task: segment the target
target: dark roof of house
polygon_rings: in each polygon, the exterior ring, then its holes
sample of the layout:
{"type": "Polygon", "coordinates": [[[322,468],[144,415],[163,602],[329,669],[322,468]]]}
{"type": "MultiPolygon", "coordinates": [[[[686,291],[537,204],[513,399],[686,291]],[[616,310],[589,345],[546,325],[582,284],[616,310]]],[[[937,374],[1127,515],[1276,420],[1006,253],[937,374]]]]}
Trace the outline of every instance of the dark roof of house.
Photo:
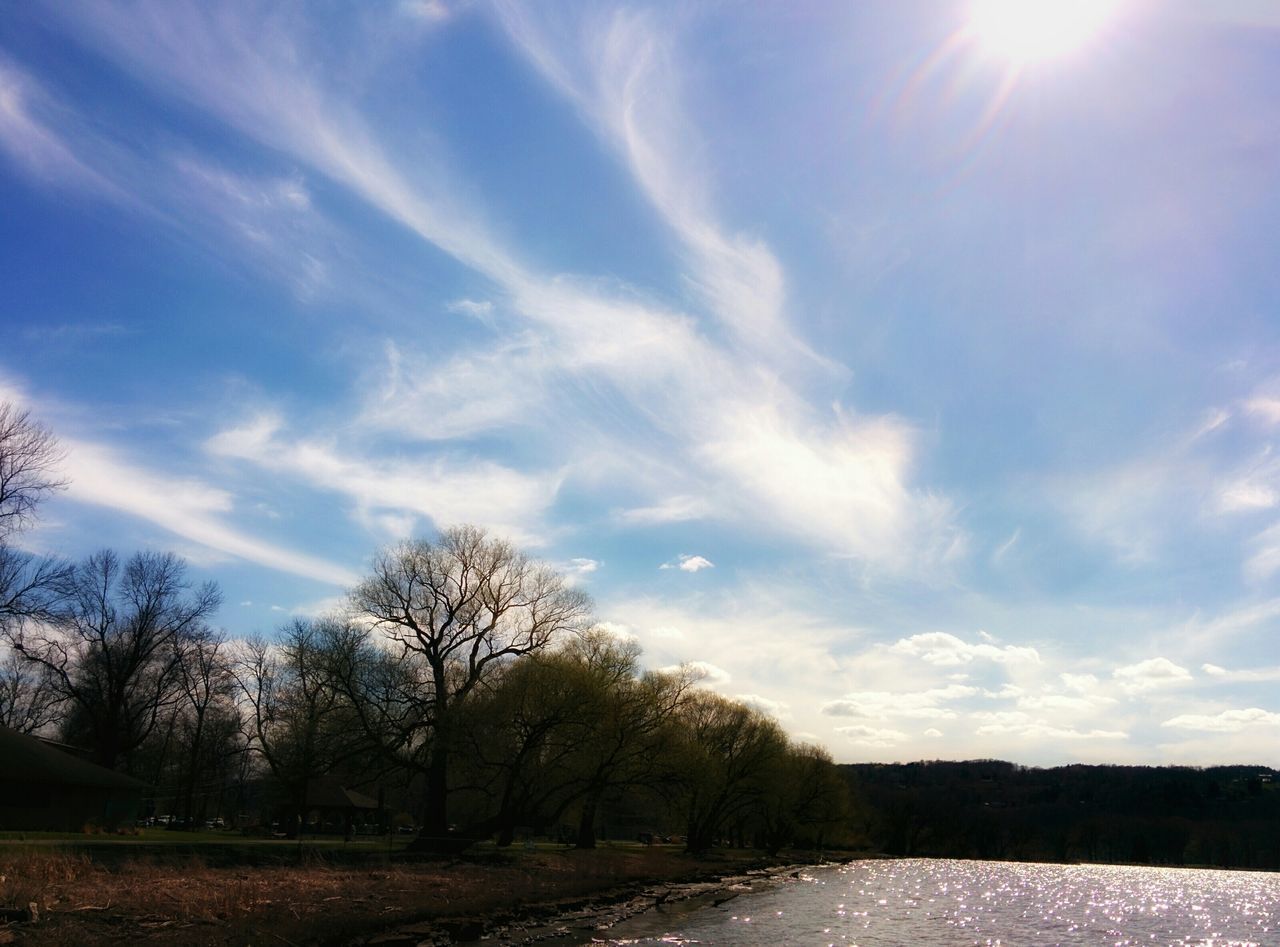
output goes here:
{"type": "Polygon", "coordinates": [[[147,784],[126,775],[78,758],[46,744],[40,740],[0,726],[0,760],[4,761],[0,769],[0,782],[34,784],[57,784],[108,789],[147,789],[147,784]]]}
{"type": "Polygon", "coordinates": [[[326,776],[309,781],[307,789],[307,805],[314,808],[349,809],[378,809],[377,801],[361,793],[345,787],[338,777],[326,776]]]}

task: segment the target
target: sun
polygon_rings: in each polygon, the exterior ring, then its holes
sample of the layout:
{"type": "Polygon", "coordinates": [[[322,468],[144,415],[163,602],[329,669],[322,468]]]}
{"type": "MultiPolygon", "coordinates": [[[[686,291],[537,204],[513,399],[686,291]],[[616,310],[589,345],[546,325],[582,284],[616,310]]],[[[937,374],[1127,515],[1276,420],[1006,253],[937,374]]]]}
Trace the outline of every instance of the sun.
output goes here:
{"type": "Polygon", "coordinates": [[[1060,57],[1076,51],[1099,33],[1114,12],[1117,0],[973,0],[966,31],[977,44],[989,53],[1019,65],[1026,65],[1060,57]]]}

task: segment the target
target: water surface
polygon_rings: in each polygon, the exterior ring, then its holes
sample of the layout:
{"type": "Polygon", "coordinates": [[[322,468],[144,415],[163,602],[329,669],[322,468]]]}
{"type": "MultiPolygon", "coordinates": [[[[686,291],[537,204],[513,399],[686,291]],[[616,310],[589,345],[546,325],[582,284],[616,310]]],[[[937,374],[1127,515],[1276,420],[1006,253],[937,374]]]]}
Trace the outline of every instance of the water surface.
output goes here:
{"type": "Polygon", "coordinates": [[[1271,873],[1089,865],[1054,865],[948,860],[893,859],[856,862],[845,866],[810,869],[765,890],[748,891],[721,905],[684,913],[679,910],[653,911],[614,927],[604,942],[611,944],[803,945],[961,947],[985,945],[1200,945],[1204,947],[1280,946],[1280,875],[1271,873]]]}

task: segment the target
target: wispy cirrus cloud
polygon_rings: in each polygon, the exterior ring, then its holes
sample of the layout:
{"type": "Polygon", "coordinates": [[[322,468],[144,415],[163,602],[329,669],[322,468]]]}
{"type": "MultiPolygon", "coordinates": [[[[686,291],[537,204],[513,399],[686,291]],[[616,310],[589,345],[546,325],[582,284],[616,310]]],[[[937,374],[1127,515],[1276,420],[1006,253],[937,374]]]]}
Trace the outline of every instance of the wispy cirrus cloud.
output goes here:
{"type": "Polygon", "coordinates": [[[67,454],[63,467],[70,482],[68,494],[73,501],[107,507],[159,525],[175,535],[208,548],[267,567],[338,586],[353,586],[359,575],[344,566],[259,539],[228,525],[225,518],[235,509],[232,493],[192,478],[179,478],[155,472],[118,456],[110,448],[64,438],[67,454]]]}
{"type": "MultiPolygon", "coordinates": [[[[485,215],[459,197],[467,191],[445,157],[420,138],[411,162],[398,153],[399,143],[365,121],[344,90],[309,67],[305,23],[259,18],[250,12],[173,3],[146,7],[146,15],[109,6],[68,6],[66,28],[86,36],[125,67],[214,115],[256,142],[282,152],[309,174],[322,175],[495,285],[511,314],[539,332],[536,344],[516,340],[496,355],[459,350],[441,364],[438,354],[399,353],[404,416],[431,419],[402,427],[404,434],[448,440],[530,419],[554,392],[552,376],[611,393],[608,413],[580,417],[592,446],[637,427],[647,429],[657,451],[682,450],[692,477],[721,499],[715,510],[725,518],[767,526],[840,554],[897,571],[936,569],[942,550],[957,549],[948,501],[909,486],[915,448],[911,426],[895,418],[816,408],[778,373],[776,353],[797,348],[783,318],[776,261],[756,243],[724,235],[704,201],[705,177],[681,167],[677,157],[684,146],[667,128],[679,115],[671,52],[648,19],[620,17],[606,25],[604,58],[583,64],[593,89],[585,115],[604,123],[665,96],[629,99],[641,86],[669,94],[671,113],[640,117],[626,145],[629,165],[691,251],[693,278],[709,287],[708,304],[746,345],[719,346],[692,318],[609,283],[537,271],[485,225],[485,215]],[[510,380],[503,393],[443,412],[433,411],[452,382],[475,388],[491,370],[510,380]]],[[[560,425],[564,405],[582,410],[572,391],[558,398],[543,423],[560,425]]],[[[561,444],[557,466],[573,463],[573,444],[561,444]]],[[[247,192],[249,209],[260,205],[261,190],[247,192]]],[[[288,201],[301,191],[267,191],[288,201]]],[[[662,509],[662,497],[638,509],[662,509]]],[[[210,188],[222,179],[205,175],[210,188]]]]}
{"type": "Polygon", "coordinates": [[[817,361],[789,330],[784,316],[785,280],[782,268],[768,246],[756,238],[726,232],[713,211],[712,172],[694,156],[706,151],[689,145],[699,139],[696,125],[683,110],[682,76],[670,29],[662,30],[648,13],[632,10],[600,10],[582,18],[562,18],[562,12],[506,3],[495,8],[513,43],[546,78],[578,108],[588,126],[617,153],[638,186],[686,249],[690,280],[719,320],[742,342],[760,352],[803,354],[817,361]]]}
{"type": "Polygon", "coordinates": [[[79,188],[114,201],[127,200],[125,193],[78,154],[78,148],[41,113],[60,104],[35,79],[10,60],[0,56],[0,149],[28,176],[47,183],[79,188]]]}
{"type": "Polygon", "coordinates": [[[206,449],[213,455],[251,462],[260,468],[294,477],[315,487],[346,496],[362,519],[391,531],[396,539],[413,531],[420,517],[437,526],[466,521],[489,527],[524,545],[542,545],[542,516],[555,497],[561,477],[557,471],[530,475],[489,461],[430,455],[411,459],[385,460],[342,450],[334,441],[321,439],[292,439],[285,435],[280,418],[266,414],[241,427],[224,430],[206,441],[206,449]]]}

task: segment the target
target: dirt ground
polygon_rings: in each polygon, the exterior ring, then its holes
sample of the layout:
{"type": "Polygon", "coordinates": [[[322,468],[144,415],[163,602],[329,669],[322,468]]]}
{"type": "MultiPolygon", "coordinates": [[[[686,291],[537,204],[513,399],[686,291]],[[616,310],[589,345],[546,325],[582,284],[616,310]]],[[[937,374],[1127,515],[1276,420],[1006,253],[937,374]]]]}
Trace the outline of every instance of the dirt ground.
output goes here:
{"type": "Polygon", "coordinates": [[[432,921],[422,930],[453,931],[459,939],[475,937],[476,921],[515,920],[532,905],[551,905],[534,914],[574,907],[572,899],[659,882],[687,881],[759,866],[759,860],[745,853],[696,859],[672,849],[634,847],[591,851],[519,852],[468,859],[360,867],[330,865],[318,857],[299,867],[210,867],[193,857],[177,863],[140,859],[105,865],[83,853],[30,849],[0,851],[0,942],[19,945],[118,944],[246,945],[250,944],[331,945],[359,942],[407,942],[385,933],[432,921]]]}

